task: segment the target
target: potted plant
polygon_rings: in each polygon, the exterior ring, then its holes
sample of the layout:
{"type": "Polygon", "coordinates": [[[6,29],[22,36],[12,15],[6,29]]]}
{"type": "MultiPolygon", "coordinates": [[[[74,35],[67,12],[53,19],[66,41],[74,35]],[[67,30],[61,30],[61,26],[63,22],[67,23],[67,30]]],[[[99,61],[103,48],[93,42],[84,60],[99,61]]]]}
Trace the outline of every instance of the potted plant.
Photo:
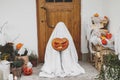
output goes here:
{"type": "Polygon", "coordinates": [[[34,68],[35,67],[37,66],[38,58],[36,54],[32,52],[29,56],[29,60],[32,64],[34,68]]]}

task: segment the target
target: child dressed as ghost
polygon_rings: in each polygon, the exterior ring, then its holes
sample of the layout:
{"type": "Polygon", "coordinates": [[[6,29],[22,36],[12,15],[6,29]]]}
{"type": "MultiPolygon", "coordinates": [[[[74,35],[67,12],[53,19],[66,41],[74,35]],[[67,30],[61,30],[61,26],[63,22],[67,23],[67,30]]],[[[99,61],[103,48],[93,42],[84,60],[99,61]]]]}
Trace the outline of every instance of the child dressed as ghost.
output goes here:
{"type": "Polygon", "coordinates": [[[39,74],[40,77],[51,77],[49,78],[58,77],[73,76],[74,76],[84,73],[85,73],[85,71],[80,65],[79,63],[78,65],[78,58],[76,49],[72,38],[67,28],[63,22],[59,22],[56,26],[52,33],[50,38],[47,44],[45,54],[45,60],[44,60],[45,62],[41,69],[40,73],[39,74]],[[69,41],[69,45],[68,46],[65,50],[61,51],[58,51],[53,48],[52,43],[53,39],[56,39],[54,38],[58,38],[62,39],[65,38],[69,41]]]}

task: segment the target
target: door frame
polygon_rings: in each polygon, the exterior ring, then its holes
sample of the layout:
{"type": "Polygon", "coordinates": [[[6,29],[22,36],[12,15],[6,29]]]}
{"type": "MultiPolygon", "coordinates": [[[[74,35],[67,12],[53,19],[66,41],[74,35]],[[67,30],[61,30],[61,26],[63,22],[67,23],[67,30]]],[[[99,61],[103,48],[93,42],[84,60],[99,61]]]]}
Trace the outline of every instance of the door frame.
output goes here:
{"type": "MultiPolygon", "coordinates": [[[[81,0],[78,1],[80,2],[78,3],[75,2],[79,0],[74,0],[73,0],[72,4],[73,3],[79,4],[79,20],[80,18],[79,23],[79,28],[80,34],[79,32],[80,38],[80,43],[79,41],[80,45],[79,43],[80,47],[79,45],[80,51],[80,53],[78,55],[78,59],[81,60],[82,60],[82,56],[81,47],[81,0]]],[[[36,15],[37,19],[37,36],[39,33],[39,28],[40,26],[39,27],[40,19],[38,17],[38,12],[40,8],[39,6],[38,8],[38,4],[39,0],[36,0],[36,13],[37,17],[36,15]]],[[[39,45],[39,41],[40,39],[38,35],[38,55],[40,54],[39,50],[40,52],[39,45]]],[[[76,7],[75,4],[74,7],[76,7]]],[[[39,62],[41,62],[40,60],[39,62]]],[[[59,3],[58,2],[58,4],[59,4],[59,3]]],[[[76,24],[75,23],[75,25],[76,25],[76,24]]],[[[38,58],[39,58],[39,57],[38,56],[38,58]]]]}

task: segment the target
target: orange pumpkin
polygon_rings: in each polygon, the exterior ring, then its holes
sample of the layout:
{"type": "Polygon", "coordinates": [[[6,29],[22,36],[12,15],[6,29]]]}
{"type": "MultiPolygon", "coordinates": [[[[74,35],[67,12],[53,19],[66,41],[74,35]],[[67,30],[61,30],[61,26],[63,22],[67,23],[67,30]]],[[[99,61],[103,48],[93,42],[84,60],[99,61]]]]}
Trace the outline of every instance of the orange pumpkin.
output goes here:
{"type": "Polygon", "coordinates": [[[100,14],[96,13],[95,12],[94,17],[99,17],[99,15],[100,14]]]}
{"type": "Polygon", "coordinates": [[[22,43],[18,43],[16,46],[16,49],[18,50],[24,45],[22,43]]]}
{"type": "Polygon", "coordinates": [[[68,47],[69,43],[69,42],[67,38],[56,38],[52,40],[52,46],[55,50],[59,51],[63,51],[64,50],[68,47]]]}
{"type": "Polygon", "coordinates": [[[106,37],[104,36],[100,36],[101,39],[106,39],[106,37]]]}
{"type": "Polygon", "coordinates": [[[112,34],[110,33],[106,33],[106,37],[107,39],[111,39],[112,38],[112,34]]]}
{"type": "Polygon", "coordinates": [[[23,70],[23,74],[26,75],[31,75],[33,71],[32,68],[26,67],[24,67],[23,70]]]}
{"type": "Polygon", "coordinates": [[[103,45],[107,45],[107,43],[106,39],[103,39],[101,40],[103,45]]]}

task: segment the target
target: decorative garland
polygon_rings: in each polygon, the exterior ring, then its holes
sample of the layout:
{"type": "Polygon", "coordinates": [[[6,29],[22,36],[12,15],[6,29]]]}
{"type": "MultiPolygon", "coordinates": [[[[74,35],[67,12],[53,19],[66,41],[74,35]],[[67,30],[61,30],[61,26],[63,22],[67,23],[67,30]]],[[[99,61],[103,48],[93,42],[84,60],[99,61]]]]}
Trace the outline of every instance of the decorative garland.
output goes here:
{"type": "Polygon", "coordinates": [[[96,80],[120,80],[120,60],[118,59],[118,55],[113,54],[115,53],[109,53],[111,54],[104,55],[103,60],[104,60],[103,63],[102,68],[99,75],[97,76],[96,80]]]}

